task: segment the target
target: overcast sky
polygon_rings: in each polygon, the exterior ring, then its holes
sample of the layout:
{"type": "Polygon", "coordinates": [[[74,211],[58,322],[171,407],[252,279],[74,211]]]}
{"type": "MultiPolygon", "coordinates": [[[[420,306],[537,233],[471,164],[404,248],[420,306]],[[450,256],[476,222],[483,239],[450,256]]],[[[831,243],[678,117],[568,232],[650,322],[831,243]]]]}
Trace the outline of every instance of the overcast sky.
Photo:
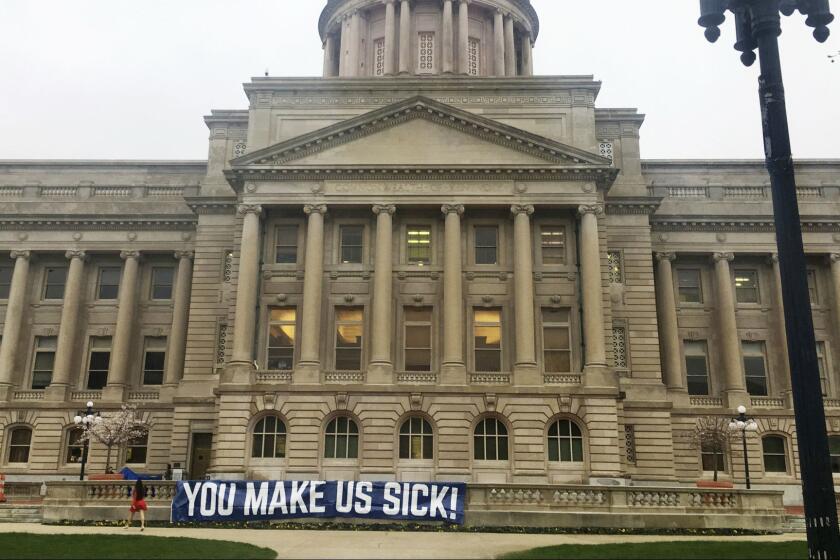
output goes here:
{"type": "MultiPolygon", "coordinates": [[[[240,84],[268,69],[272,76],[319,76],[323,57],[316,24],[324,0],[0,0],[0,158],[98,158],[155,159],[206,158],[208,133],[201,117],[213,109],[242,109],[248,106],[240,84]]],[[[757,67],[745,69],[732,49],[734,29],[729,21],[718,44],[707,44],[697,23],[697,0],[531,0],[541,17],[541,31],[534,54],[536,74],[592,74],[603,83],[598,107],[636,107],[648,117],[641,134],[644,158],[730,158],[763,157],[757,94],[757,67]]],[[[795,156],[840,158],[837,130],[840,123],[840,62],[831,65],[827,55],[840,49],[840,25],[835,24],[830,42],[819,46],[798,14],[785,20],[782,49],[795,156]]]]}

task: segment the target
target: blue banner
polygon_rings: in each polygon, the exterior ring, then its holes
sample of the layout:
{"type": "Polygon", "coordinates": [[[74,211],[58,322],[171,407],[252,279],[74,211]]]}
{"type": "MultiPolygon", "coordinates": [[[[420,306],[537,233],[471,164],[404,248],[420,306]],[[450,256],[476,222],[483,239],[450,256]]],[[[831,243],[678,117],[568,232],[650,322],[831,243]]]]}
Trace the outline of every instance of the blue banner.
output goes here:
{"type": "Polygon", "coordinates": [[[452,524],[464,524],[465,483],[430,483],[334,481],[193,481],[177,483],[177,491],[172,503],[171,518],[173,522],[265,521],[301,518],[364,518],[385,520],[440,521],[452,524]]]}

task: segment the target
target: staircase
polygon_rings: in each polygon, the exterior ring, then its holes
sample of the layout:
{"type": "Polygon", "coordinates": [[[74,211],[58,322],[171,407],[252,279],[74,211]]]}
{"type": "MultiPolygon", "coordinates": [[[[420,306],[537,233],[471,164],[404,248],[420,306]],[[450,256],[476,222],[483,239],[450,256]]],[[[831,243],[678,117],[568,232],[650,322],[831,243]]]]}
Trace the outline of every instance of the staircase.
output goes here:
{"type": "Polygon", "coordinates": [[[785,515],[785,519],[781,530],[785,533],[805,533],[806,531],[805,517],[800,515],[785,515]]]}
{"type": "Polygon", "coordinates": [[[40,524],[42,521],[42,507],[39,505],[27,505],[21,504],[19,505],[0,505],[0,523],[36,523],[40,524]]]}

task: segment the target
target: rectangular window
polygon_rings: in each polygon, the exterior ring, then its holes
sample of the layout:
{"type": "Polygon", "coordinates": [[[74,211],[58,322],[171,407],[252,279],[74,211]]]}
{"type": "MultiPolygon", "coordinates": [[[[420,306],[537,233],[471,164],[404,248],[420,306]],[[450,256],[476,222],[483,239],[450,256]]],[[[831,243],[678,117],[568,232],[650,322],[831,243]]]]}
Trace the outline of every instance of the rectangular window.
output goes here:
{"type": "Polygon", "coordinates": [[[275,263],[280,264],[297,264],[298,236],[298,227],[294,225],[289,226],[277,226],[275,236],[275,263]]]}
{"type": "Polygon", "coordinates": [[[699,269],[681,269],[677,270],[679,303],[703,303],[701,280],[701,274],[699,269]]]}
{"type": "Polygon", "coordinates": [[[572,371],[571,356],[571,347],[570,308],[542,308],[543,345],[545,373],[567,373],[572,371]]]}
{"type": "Polygon", "coordinates": [[[480,265],[493,265],[498,264],[498,247],[499,231],[497,226],[477,226],[474,231],[475,235],[475,264],[480,265]]]}
{"type": "Polygon", "coordinates": [[[540,228],[541,242],[541,249],[542,263],[545,265],[564,264],[566,261],[566,231],[565,227],[559,226],[544,226],[540,228]]]}
{"type": "Polygon", "coordinates": [[[475,352],[475,370],[479,372],[501,372],[502,331],[501,326],[501,309],[497,308],[490,309],[474,309],[474,319],[473,323],[475,352]]]}
{"type": "Polygon", "coordinates": [[[431,32],[420,32],[418,39],[418,67],[420,73],[432,73],[434,70],[435,56],[435,33],[431,32]]]}
{"type": "Polygon", "coordinates": [[[126,464],[144,464],[147,462],[148,446],[148,434],[129,441],[126,445],[126,464]]]}
{"type": "Polygon", "coordinates": [[[166,337],[146,337],[144,345],[143,380],[143,385],[162,385],[164,377],[165,364],[167,341],[166,337]]]}
{"type": "Polygon", "coordinates": [[[726,472],[725,457],[723,449],[716,448],[715,445],[708,443],[703,443],[701,447],[701,454],[702,470],[705,472],[726,472]]]}
{"type": "Polygon", "coordinates": [[[33,362],[32,377],[32,389],[37,390],[44,389],[49,386],[52,380],[57,346],[57,337],[51,336],[46,337],[38,336],[35,340],[35,353],[33,362]]]}
{"type": "Polygon", "coordinates": [[[385,76],[385,38],[374,39],[374,76],[385,76]]]}
{"type": "Polygon", "coordinates": [[[831,468],[833,473],[840,473],[840,436],[834,435],[830,435],[828,439],[829,439],[829,444],[831,468]]]}
{"type": "Polygon", "coordinates": [[[807,279],[809,294],[810,302],[813,306],[819,303],[819,295],[817,283],[817,274],[816,270],[812,269],[808,269],[807,274],[807,279]]]}
{"type": "Polygon", "coordinates": [[[267,357],[267,369],[289,371],[294,369],[294,358],[296,335],[296,307],[285,307],[270,309],[267,357]]]}
{"type": "Polygon", "coordinates": [[[404,325],[405,347],[404,361],[406,371],[414,371],[427,372],[432,370],[432,307],[426,307],[418,308],[414,307],[404,307],[404,325]]]}
{"type": "Polygon", "coordinates": [[[609,274],[610,282],[614,284],[620,284],[624,282],[623,271],[622,256],[620,251],[608,251],[607,256],[608,256],[609,274]]]}
{"type": "Polygon", "coordinates": [[[121,277],[121,269],[117,267],[106,267],[99,270],[99,275],[97,299],[102,300],[117,300],[119,291],[119,285],[121,277]]]}
{"type": "Polygon", "coordinates": [[[480,76],[481,64],[480,58],[481,52],[481,43],[479,39],[470,37],[468,43],[468,74],[472,76],[480,76]]]}
{"type": "Polygon", "coordinates": [[[52,267],[46,269],[45,278],[44,295],[43,299],[48,300],[63,300],[67,274],[67,267],[52,267]]]}
{"type": "Polygon", "coordinates": [[[764,436],[762,440],[763,456],[765,472],[772,473],[787,473],[787,456],[786,441],[783,437],[775,436],[764,436]]]}
{"type": "Polygon", "coordinates": [[[343,371],[360,371],[362,367],[363,333],[364,329],[364,311],[362,307],[336,307],[336,320],[335,369],[343,371]]]}
{"type": "Polygon", "coordinates": [[[747,391],[751,396],[768,396],[768,388],[766,372],[766,363],[765,346],[763,342],[758,342],[742,341],[742,345],[743,359],[747,391]]]}
{"type": "Polygon", "coordinates": [[[13,272],[13,267],[0,267],[0,299],[7,300],[9,297],[13,272]]]}
{"type": "Polygon", "coordinates": [[[344,225],[339,227],[340,247],[340,262],[343,264],[361,264],[363,259],[363,240],[364,230],[363,226],[357,225],[344,225]]]}
{"type": "Polygon", "coordinates": [[[709,395],[708,362],[708,349],[706,341],[688,341],[684,341],[685,356],[687,379],[687,387],[689,395],[709,395]]]}
{"type": "Polygon", "coordinates": [[[87,388],[89,390],[100,390],[104,388],[107,383],[108,372],[110,364],[111,350],[111,337],[91,337],[90,341],[87,388]]]}
{"type": "Polygon", "coordinates": [[[171,300],[172,298],[175,271],[174,267],[154,267],[152,270],[152,277],[151,300],[171,300]]]}
{"type": "Polygon", "coordinates": [[[816,345],[818,361],[818,365],[822,394],[823,397],[827,396],[829,388],[828,385],[828,369],[825,342],[819,340],[816,345]]]}
{"type": "Polygon", "coordinates": [[[735,270],[736,302],[741,303],[750,304],[759,303],[759,294],[758,271],[754,270],[735,270]]]}
{"type": "Polygon", "coordinates": [[[431,263],[431,229],[427,226],[409,226],[407,229],[407,257],[408,263],[423,266],[431,263]]]}

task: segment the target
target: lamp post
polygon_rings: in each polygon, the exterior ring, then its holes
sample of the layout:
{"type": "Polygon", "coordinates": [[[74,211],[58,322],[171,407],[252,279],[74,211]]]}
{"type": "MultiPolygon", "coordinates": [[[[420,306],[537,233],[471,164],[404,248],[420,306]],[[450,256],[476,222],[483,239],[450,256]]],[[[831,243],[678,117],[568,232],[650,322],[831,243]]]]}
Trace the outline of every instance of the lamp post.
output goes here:
{"type": "Polygon", "coordinates": [[[745,484],[747,490],[751,489],[747,443],[747,431],[752,432],[757,431],[757,424],[755,420],[746,416],[746,408],[743,406],[738,406],[738,416],[732,419],[728,425],[729,431],[741,431],[743,451],[745,476],[745,484]]]}
{"type": "Polygon", "coordinates": [[[789,16],[796,10],[807,16],[806,24],[814,29],[813,35],[818,42],[825,42],[830,34],[827,26],[834,18],[829,9],[829,0],[700,0],[701,14],[699,24],[706,28],[705,37],[713,43],[720,37],[719,26],[724,23],[727,10],[734,15],[737,38],[734,48],[741,53],[741,61],[748,67],[755,62],[757,48],[761,67],[759,89],[766,163],[770,175],[785,315],[785,325],[789,356],[809,550],[811,558],[840,558],[840,538],[826,431],[824,407],[820,384],[812,315],[807,284],[806,266],[797,198],[778,42],[781,33],[780,14],[789,16]]]}
{"type": "Polygon", "coordinates": [[[93,408],[94,402],[88,401],[86,405],[86,410],[81,412],[74,417],[74,423],[83,430],[84,437],[79,481],[84,481],[86,463],[87,463],[89,447],[89,440],[88,433],[94,424],[98,424],[102,419],[98,412],[95,412],[93,408]]]}

